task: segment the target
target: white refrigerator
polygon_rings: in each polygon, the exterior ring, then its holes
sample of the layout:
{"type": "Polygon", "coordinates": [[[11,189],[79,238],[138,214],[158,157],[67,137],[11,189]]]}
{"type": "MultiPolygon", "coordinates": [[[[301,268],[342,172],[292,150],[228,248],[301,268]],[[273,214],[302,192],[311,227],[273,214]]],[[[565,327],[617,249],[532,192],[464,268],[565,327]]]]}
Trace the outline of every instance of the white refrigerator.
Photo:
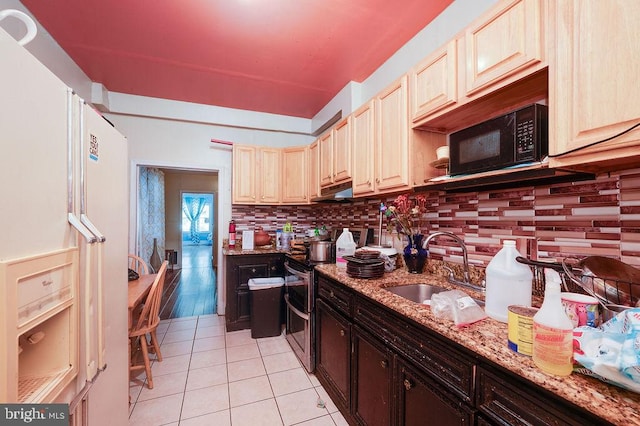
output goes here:
{"type": "Polygon", "coordinates": [[[48,69],[0,28],[0,166],[2,206],[0,210],[0,348],[0,403],[70,403],[74,425],[123,425],[128,423],[128,333],[127,326],[128,162],[127,141],[113,126],[87,105],[48,69]]]}

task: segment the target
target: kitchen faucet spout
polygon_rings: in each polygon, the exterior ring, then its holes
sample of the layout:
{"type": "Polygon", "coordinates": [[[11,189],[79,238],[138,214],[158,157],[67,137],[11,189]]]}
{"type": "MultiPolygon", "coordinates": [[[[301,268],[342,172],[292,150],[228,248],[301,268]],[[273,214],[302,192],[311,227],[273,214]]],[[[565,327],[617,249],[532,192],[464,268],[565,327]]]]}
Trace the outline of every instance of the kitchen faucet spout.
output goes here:
{"type": "Polygon", "coordinates": [[[468,252],[464,241],[459,237],[451,232],[441,231],[437,231],[429,235],[428,235],[423,244],[423,248],[427,251],[429,243],[435,238],[442,237],[447,237],[455,241],[462,248],[463,264],[463,280],[461,281],[456,279],[451,269],[447,268],[450,272],[449,281],[455,284],[470,288],[477,291],[484,291],[484,287],[473,284],[470,281],[470,274],[468,258],[468,252]]]}

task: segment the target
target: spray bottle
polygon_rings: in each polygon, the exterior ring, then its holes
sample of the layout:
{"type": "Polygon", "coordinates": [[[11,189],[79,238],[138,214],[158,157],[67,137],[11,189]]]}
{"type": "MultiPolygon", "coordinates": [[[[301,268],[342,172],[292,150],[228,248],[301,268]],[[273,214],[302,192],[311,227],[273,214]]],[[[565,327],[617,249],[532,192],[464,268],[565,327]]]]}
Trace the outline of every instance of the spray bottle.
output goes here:
{"type": "Polygon", "coordinates": [[[536,366],[548,374],[560,376],[567,376],[571,374],[573,367],[573,350],[572,341],[573,323],[566,314],[561,301],[561,280],[558,272],[549,268],[545,268],[545,294],[543,304],[533,318],[533,360],[536,366]]]}

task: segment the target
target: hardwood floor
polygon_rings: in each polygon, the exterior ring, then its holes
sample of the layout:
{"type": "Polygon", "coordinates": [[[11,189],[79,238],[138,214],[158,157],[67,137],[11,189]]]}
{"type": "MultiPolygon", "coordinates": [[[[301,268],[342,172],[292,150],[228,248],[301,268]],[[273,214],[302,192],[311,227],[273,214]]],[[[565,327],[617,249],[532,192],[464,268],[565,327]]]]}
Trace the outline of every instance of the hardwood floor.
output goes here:
{"type": "Polygon", "coordinates": [[[167,319],[212,314],[216,312],[216,303],[217,299],[216,288],[217,279],[216,274],[211,265],[211,246],[185,246],[182,258],[182,269],[167,270],[160,314],[160,319],[167,319]]]}

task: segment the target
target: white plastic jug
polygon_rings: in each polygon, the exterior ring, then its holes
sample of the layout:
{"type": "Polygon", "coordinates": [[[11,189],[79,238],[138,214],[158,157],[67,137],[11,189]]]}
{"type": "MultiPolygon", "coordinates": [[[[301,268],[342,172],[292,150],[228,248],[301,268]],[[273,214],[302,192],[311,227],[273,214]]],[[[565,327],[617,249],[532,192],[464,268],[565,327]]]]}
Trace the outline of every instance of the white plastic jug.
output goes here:
{"type": "Polygon", "coordinates": [[[532,298],[532,283],[533,275],[531,269],[526,265],[517,262],[516,257],[521,255],[516,248],[516,242],[512,240],[504,240],[502,249],[495,255],[486,268],[486,288],[485,311],[489,316],[499,321],[507,323],[508,313],[508,306],[512,305],[531,306],[532,298]]]}
{"type": "Polygon", "coordinates": [[[342,268],[346,268],[347,262],[344,256],[353,256],[355,252],[356,248],[356,244],[351,233],[348,228],[343,228],[343,231],[338,238],[336,242],[336,263],[337,267],[342,268]]]}

